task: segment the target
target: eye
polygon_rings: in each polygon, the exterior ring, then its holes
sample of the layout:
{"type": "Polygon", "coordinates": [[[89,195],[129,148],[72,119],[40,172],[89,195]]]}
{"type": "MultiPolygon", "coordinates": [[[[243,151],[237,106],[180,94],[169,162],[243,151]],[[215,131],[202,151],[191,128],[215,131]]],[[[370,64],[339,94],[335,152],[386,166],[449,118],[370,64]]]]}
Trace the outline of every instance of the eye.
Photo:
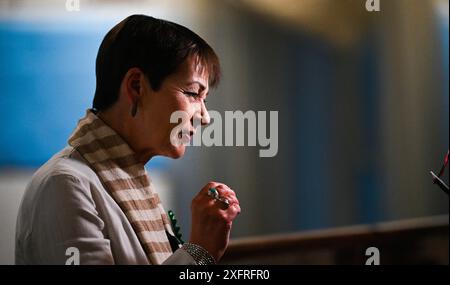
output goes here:
{"type": "Polygon", "coordinates": [[[188,96],[194,97],[198,97],[199,95],[199,93],[192,92],[188,91],[183,91],[183,95],[184,94],[188,96]]]}

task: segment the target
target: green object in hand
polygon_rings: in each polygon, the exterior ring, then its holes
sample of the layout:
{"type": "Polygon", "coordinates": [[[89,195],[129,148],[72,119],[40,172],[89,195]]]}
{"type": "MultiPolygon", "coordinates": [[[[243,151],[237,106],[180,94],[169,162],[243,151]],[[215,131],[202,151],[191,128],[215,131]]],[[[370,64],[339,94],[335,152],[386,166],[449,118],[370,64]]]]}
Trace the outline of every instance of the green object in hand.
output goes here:
{"type": "Polygon", "coordinates": [[[174,232],[175,237],[179,240],[181,244],[184,244],[184,242],[182,239],[182,235],[180,231],[180,227],[178,226],[177,225],[177,221],[174,212],[171,210],[169,210],[168,213],[169,218],[171,222],[172,227],[174,232]]]}

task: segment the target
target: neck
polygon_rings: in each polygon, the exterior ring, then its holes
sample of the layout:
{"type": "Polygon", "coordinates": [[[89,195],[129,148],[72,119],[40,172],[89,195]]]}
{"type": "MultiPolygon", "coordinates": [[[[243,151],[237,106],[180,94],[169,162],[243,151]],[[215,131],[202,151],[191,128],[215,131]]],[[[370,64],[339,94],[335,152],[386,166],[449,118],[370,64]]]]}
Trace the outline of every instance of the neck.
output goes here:
{"type": "Polygon", "coordinates": [[[139,132],[136,127],[136,122],[133,122],[138,119],[132,117],[129,112],[125,112],[114,106],[104,111],[100,111],[96,114],[101,120],[115,131],[130,147],[136,154],[136,158],[140,163],[145,164],[154,156],[157,154],[149,149],[144,147],[140,147],[139,140],[139,132]]]}

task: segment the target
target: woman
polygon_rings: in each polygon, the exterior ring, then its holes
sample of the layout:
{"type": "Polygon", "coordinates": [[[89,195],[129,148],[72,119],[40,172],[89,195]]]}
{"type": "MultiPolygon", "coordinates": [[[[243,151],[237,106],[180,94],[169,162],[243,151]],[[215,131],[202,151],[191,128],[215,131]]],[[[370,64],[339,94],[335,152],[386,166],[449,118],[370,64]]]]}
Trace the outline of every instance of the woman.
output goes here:
{"type": "Polygon", "coordinates": [[[188,29],[174,23],[142,15],[134,15],[125,19],[108,32],[99,49],[96,64],[97,83],[93,106],[79,122],[69,141],[69,146],[54,156],[36,172],[26,191],[19,211],[16,233],[16,264],[57,264],[78,263],[73,257],[77,257],[80,264],[212,264],[219,260],[227,247],[232,221],[240,212],[239,203],[234,192],[225,184],[214,182],[207,183],[191,202],[192,225],[189,243],[177,244],[170,223],[146,172],[144,166],[152,157],[159,155],[175,158],[183,156],[186,145],[172,142],[179,140],[186,142],[195,132],[194,121],[199,120],[203,124],[209,124],[209,118],[205,103],[209,88],[217,85],[220,75],[219,61],[211,47],[197,35],[188,29]],[[171,123],[170,118],[175,111],[182,111],[189,119],[180,127],[180,132],[172,133],[177,124],[171,123]],[[218,196],[209,195],[208,191],[218,191],[218,196]]]}

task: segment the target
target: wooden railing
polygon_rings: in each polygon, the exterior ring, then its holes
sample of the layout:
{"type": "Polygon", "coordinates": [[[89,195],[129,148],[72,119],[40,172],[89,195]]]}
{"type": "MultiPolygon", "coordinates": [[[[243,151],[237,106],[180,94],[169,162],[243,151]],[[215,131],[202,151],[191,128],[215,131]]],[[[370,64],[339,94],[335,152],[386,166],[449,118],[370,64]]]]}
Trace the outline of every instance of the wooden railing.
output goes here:
{"type": "Polygon", "coordinates": [[[279,235],[236,239],[231,241],[226,253],[222,259],[220,264],[353,264],[364,265],[369,256],[366,256],[366,249],[370,247],[376,247],[380,254],[380,264],[449,264],[449,216],[445,215],[432,217],[367,225],[353,226],[349,227],[279,235]]]}

